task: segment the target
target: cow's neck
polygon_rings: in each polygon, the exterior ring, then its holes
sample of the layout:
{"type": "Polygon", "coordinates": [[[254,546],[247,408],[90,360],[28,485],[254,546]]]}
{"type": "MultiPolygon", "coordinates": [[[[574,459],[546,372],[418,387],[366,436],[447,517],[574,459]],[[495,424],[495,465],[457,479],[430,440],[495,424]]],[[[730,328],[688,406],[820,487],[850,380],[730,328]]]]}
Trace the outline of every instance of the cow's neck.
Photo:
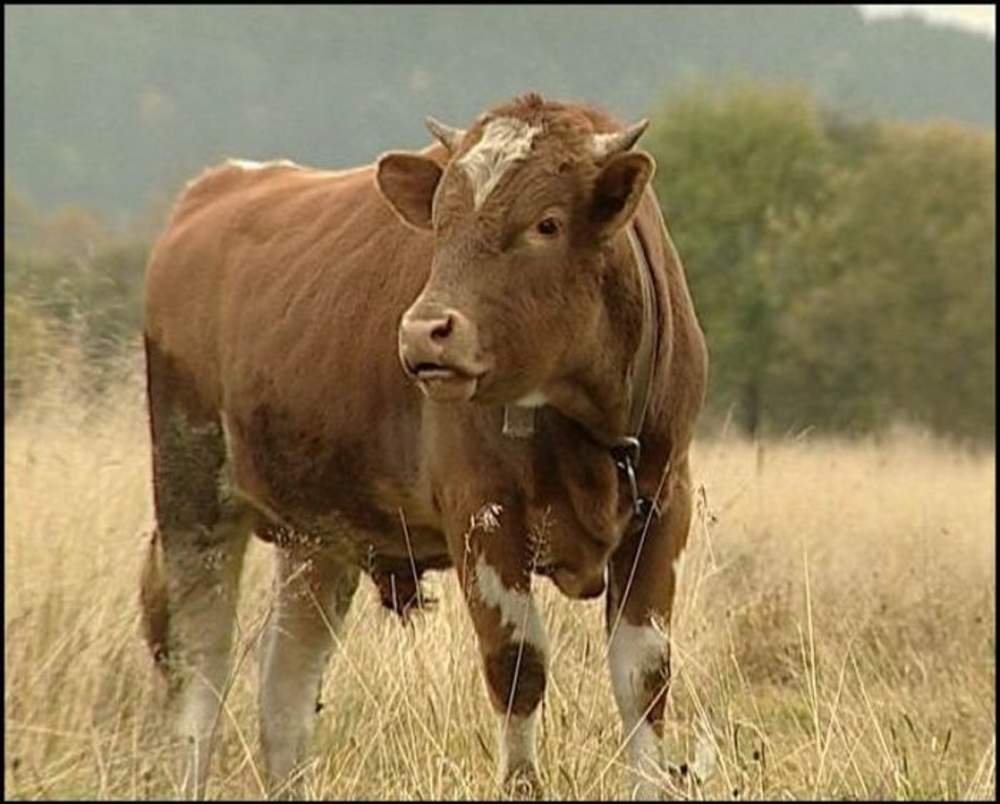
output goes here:
{"type": "Polygon", "coordinates": [[[650,390],[657,341],[658,319],[654,285],[642,244],[634,233],[623,229],[605,258],[611,261],[603,288],[605,304],[601,308],[589,339],[581,338],[577,370],[547,389],[546,403],[580,425],[595,442],[610,449],[621,443],[623,438],[639,436],[650,390]]]}

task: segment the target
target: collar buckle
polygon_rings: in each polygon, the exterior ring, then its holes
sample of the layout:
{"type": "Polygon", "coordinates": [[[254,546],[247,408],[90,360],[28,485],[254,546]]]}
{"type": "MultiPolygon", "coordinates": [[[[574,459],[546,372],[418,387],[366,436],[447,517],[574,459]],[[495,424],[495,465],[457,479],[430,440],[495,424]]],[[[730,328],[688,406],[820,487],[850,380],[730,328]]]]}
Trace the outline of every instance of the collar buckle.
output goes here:
{"type": "Polygon", "coordinates": [[[641,445],[638,438],[634,437],[623,437],[614,445],[610,449],[612,457],[620,469],[627,472],[635,470],[638,466],[641,454],[641,445]]]}
{"type": "Polygon", "coordinates": [[[623,472],[628,482],[632,500],[633,516],[636,521],[644,523],[653,515],[660,516],[660,510],[653,499],[639,494],[636,472],[638,467],[641,453],[641,445],[637,437],[624,437],[610,449],[611,456],[619,470],[623,472]]]}
{"type": "Polygon", "coordinates": [[[641,453],[641,446],[637,437],[625,437],[612,447],[610,451],[618,469],[624,473],[628,482],[631,495],[634,516],[641,516],[645,507],[639,494],[636,473],[641,453]]]}

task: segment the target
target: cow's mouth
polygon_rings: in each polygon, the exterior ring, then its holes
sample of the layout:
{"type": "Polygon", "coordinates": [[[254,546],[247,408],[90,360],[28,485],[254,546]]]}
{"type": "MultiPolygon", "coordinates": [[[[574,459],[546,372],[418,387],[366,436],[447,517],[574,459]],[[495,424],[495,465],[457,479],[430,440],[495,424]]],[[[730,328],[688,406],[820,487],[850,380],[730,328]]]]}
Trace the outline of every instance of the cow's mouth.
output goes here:
{"type": "Polygon", "coordinates": [[[421,362],[414,366],[406,365],[407,372],[416,382],[421,391],[429,398],[441,402],[469,401],[475,393],[480,375],[474,374],[452,366],[427,362],[421,362]]]}
{"type": "Polygon", "coordinates": [[[465,373],[453,368],[439,364],[423,362],[410,369],[410,373],[418,380],[447,379],[454,379],[467,376],[465,373]]]}

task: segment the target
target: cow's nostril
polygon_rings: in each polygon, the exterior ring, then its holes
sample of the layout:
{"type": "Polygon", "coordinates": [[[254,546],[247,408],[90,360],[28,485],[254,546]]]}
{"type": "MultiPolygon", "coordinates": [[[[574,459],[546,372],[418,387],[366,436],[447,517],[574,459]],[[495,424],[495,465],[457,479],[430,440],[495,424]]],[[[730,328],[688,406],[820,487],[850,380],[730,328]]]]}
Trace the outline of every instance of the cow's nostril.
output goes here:
{"type": "Polygon", "coordinates": [[[453,316],[449,315],[441,322],[436,324],[431,331],[431,339],[437,341],[447,339],[450,335],[452,333],[454,322],[453,316]]]}

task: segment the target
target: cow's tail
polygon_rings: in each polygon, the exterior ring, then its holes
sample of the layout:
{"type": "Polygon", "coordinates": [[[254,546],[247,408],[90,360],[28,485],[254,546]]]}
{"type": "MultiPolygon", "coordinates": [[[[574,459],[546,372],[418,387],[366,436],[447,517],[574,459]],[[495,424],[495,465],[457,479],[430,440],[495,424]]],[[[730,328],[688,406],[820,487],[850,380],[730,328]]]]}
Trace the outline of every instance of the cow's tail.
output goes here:
{"type": "Polygon", "coordinates": [[[159,529],[154,529],[147,550],[140,583],[140,597],[143,633],[157,667],[165,674],[168,657],[168,648],[167,637],[169,620],[167,586],[163,565],[163,556],[159,529]]]}

